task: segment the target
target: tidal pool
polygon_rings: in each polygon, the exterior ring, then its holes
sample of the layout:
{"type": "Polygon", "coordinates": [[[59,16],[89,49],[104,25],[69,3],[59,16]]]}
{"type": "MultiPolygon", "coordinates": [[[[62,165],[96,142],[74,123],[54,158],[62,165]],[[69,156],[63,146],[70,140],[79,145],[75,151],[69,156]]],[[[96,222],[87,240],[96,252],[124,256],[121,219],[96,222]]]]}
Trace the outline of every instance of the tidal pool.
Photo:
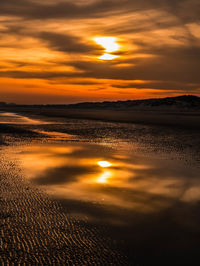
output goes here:
{"type": "Polygon", "coordinates": [[[200,236],[200,231],[199,227],[200,219],[199,207],[200,199],[200,168],[192,167],[179,160],[172,160],[153,155],[138,154],[128,146],[116,148],[79,142],[75,144],[43,145],[30,146],[20,153],[21,162],[24,170],[25,176],[34,184],[41,187],[53,197],[60,201],[63,207],[69,215],[82,219],[86,219],[89,223],[107,226],[110,236],[117,241],[121,241],[131,261],[137,257],[139,262],[149,265],[147,261],[158,265],[165,257],[168,264],[172,259],[174,263],[188,262],[198,257],[198,248],[200,236]]]}

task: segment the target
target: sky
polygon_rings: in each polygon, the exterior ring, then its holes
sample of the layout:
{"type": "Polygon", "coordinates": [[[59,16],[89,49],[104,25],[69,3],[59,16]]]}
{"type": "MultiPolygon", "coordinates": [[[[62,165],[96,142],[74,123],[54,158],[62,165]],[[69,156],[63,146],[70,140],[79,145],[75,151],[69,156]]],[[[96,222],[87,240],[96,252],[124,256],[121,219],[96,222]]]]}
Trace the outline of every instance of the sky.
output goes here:
{"type": "Polygon", "coordinates": [[[60,104],[90,101],[110,101],[134,99],[156,98],[186,94],[200,95],[200,0],[194,0],[75,0],[0,0],[0,101],[30,104],[60,104]]]}

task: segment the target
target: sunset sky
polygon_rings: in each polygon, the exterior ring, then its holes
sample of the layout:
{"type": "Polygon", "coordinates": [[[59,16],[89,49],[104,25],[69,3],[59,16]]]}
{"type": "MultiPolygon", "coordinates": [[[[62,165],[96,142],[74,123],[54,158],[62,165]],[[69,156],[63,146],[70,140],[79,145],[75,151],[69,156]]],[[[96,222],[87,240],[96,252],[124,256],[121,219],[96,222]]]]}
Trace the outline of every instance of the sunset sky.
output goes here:
{"type": "Polygon", "coordinates": [[[200,0],[81,0],[0,0],[0,101],[23,103],[71,103],[87,101],[122,100],[174,96],[184,94],[192,94],[200,96],[200,0]]]}

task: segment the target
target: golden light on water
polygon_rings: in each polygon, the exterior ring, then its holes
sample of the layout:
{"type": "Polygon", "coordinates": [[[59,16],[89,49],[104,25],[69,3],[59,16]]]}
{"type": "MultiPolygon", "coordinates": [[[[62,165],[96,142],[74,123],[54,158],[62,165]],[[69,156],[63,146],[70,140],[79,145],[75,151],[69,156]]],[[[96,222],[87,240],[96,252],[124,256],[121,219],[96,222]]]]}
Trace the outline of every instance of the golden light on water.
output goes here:
{"type": "MultiPolygon", "coordinates": [[[[26,148],[26,151],[20,152],[20,161],[24,169],[25,177],[31,179],[36,184],[44,186],[51,195],[55,195],[64,199],[69,199],[90,202],[101,202],[105,205],[121,207],[127,210],[134,210],[143,213],[150,213],[161,210],[168,207],[175,200],[178,195],[178,200],[185,202],[199,201],[200,197],[199,188],[200,184],[195,182],[188,187],[186,191],[182,193],[181,187],[185,184],[187,175],[180,178],[179,172],[174,176],[168,169],[170,163],[152,158],[141,157],[135,153],[131,154],[122,152],[114,154],[106,150],[104,155],[97,152],[101,149],[85,143],[77,145],[37,145],[26,148]],[[166,170],[167,178],[160,178],[163,174],[166,170]],[[108,161],[103,159],[109,157],[108,161]],[[153,170],[155,175],[151,176],[153,170]],[[55,174],[51,175],[53,170],[55,174]],[[158,195],[161,200],[158,200],[158,195]],[[123,191],[128,193],[121,193],[123,191]]],[[[172,163],[172,169],[177,169],[177,163],[172,163]]],[[[183,173],[182,168],[178,168],[181,174],[183,173]]]]}
{"type": "Polygon", "coordinates": [[[100,183],[107,183],[109,177],[110,178],[112,174],[110,171],[106,171],[98,177],[97,182],[100,183]]]}
{"type": "Polygon", "coordinates": [[[111,165],[112,164],[107,161],[98,161],[98,163],[97,164],[101,167],[105,168],[106,167],[110,167],[111,165]]]}
{"type": "Polygon", "coordinates": [[[120,50],[120,46],[117,42],[117,38],[115,37],[98,37],[93,40],[98,44],[102,46],[105,50],[105,52],[102,56],[98,57],[98,59],[105,60],[112,60],[118,57],[117,55],[113,55],[112,53],[117,51],[120,50]]]}
{"type": "MultiPolygon", "coordinates": [[[[97,183],[103,183],[101,184],[109,182],[108,181],[108,177],[109,179],[112,175],[112,172],[111,171],[107,171],[105,170],[97,179],[97,183]]],[[[97,163],[100,167],[105,168],[107,168],[111,166],[112,164],[110,162],[106,161],[98,161],[97,163]]]]}

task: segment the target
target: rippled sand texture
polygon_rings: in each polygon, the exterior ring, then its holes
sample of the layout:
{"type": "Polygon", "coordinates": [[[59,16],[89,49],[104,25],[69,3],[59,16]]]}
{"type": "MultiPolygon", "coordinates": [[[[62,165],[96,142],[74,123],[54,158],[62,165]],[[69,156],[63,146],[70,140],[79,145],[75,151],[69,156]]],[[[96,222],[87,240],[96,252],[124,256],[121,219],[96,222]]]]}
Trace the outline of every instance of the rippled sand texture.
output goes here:
{"type": "Polygon", "coordinates": [[[11,262],[15,264],[38,265],[50,265],[54,264],[59,265],[126,265],[126,259],[120,255],[118,251],[113,248],[113,242],[99,234],[98,228],[92,227],[88,228],[86,222],[82,220],[70,218],[62,212],[61,208],[58,203],[52,201],[44,194],[24,181],[23,177],[14,161],[14,155],[9,148],[2,148],[0,156],[1,171],[0,174],[0,251],[0,265],[11,265],[11,262]]]}
{"type": "Polygon", "coordinates": [[[199,130],[187,128],[165,127],[70,119],[51,119],[43,121],[27,118],[23,115],[8,114],[0,116],[0,127],[0,265],[135,265],[200,265],[199,258],[200,221],[199,208],[200,197],[199,164],[200,153],[199,130]],[[106,166],[98,163],[103,161],[111,164],[106,166]]]}

